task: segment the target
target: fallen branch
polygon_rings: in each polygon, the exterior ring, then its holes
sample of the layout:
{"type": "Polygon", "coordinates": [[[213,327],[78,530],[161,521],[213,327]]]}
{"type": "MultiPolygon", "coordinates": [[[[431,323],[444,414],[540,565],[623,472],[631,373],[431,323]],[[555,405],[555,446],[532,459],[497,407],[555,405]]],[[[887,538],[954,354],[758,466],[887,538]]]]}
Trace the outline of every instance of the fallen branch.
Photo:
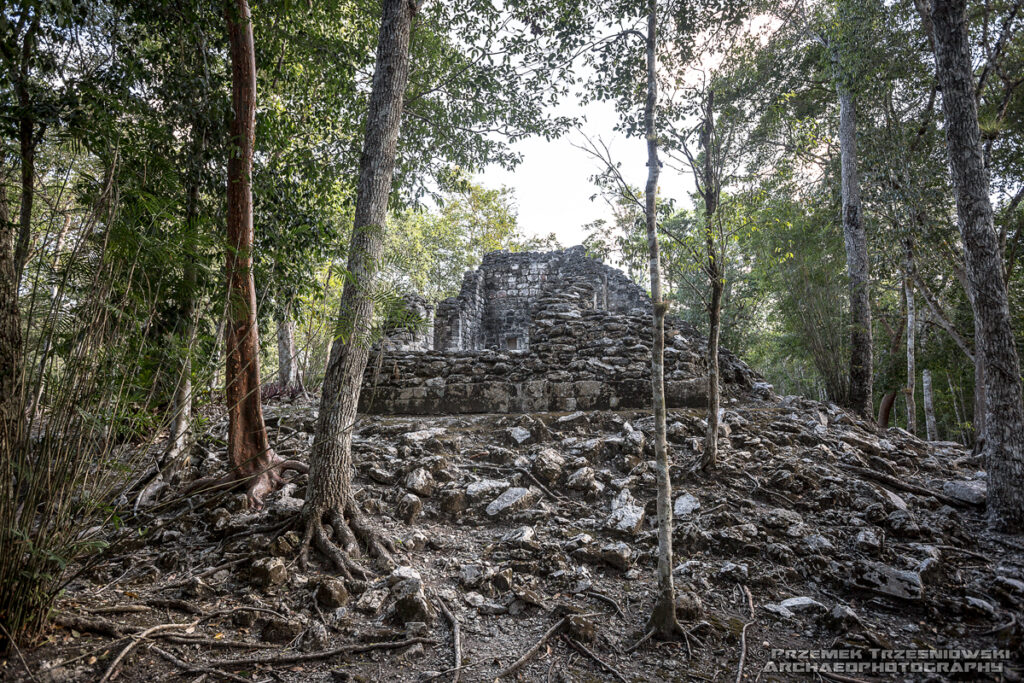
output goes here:
{"type": "Polygon", "coordinates": [[[84,631],[105,635],[117,638],[123,637],[126,631],[119,625],[113,622],[103,618],[90,618],[72,614],[58,614],[53,617],[53,622],[69,630],[84,631]]]}
{"type": "Polygon", "coordinates": [[[1017,623],[1017,619],[1016,615],[1011,614],[1011,619],[1008,623],[980,633],[974,634],[978,637],[990,636],[1013,628],[1017,623]]]}
{"type": "Polygon", "coordinates": [[[517,467],[516,470],[527,477],[545,493],[549,497],[557,501],[565,501],[566,497],[557,495],[552,492],[539,481],[534,475],[524,468],[517,467]]]}
{"type": "Polygon", "coordinates": [[[152,607],[157,607],[167,609],[175,609],[189,614],[198,615],[204,614],[201,609],[184,600],[178,599],[172,599],[152,598],[146,600],[145,605],[152,607]]]}
{"type": "Polygon", "coordinates": [[[211,568],[182,580],[168,584],[159,587],[159,590],[167,590],[173,588],[181,587],[196,579],[202,579],[212,575],[222,570],[231,568],[245,562],[249,561],[249,558],[242,558],[233,560],[211,568]]]}
{"type": "Polygon", "coordinates": [[[170,642],[177,644],[188,644],[205,645],[210,647],[228,649],[232,648],[241,649],[277,649],[282,646],[276,644],[260,643],[236,640],[212,638],[200,636],[182,636],[170,634],[161,634],[162,638],[170,642]]]}
{"type": "Polygon", "coordinates": [[[277,655],[265,655],[235,659],[213,660],[206,664],[212,667],[238,667],[263,664],[286,664],[324,659],[341,654],[355,654],[371,651],[389,649],[397,649],[419,643],[433,645],[437,642],[429,638],[415,637],[400,641],[384,642],[361,645],[348,645],[326,650],[307,653],[289,653],[277,655]]]}
{"type": "Polygon", "coordinates": [[[738,669],[735,681],[737,683],[741,683],[745,662],[747,646],[746,645],[746,634],[747,628],[754,622],[746,622],[743,627],[741,633],[741,649],[738,669]]]}
{"type": "Polygon", "coordinates": [[[619,616],[626,620],[627,616],[620,606],[614,599],[607,595],[597,591],[589,590],[586,595],[593,597],[606,603],[614,607],[619,616]]]}
{"type": "Polygon", "coordinates": [[[195,621],[187,623],[174,623],[162,624],[148,628],[136,636],[133,636],[131,641],[115,658],[99,681],[99,683],[105,683],[110,680],[120,662],[143,640],[151,635],[164,631],[185,628],[194,628],[199,622],[195,621]]]}
{"type": "Polygon", "coordinates": [[[632,646],[628,648],[625,652],[627,654],[631,653],[640,647],[644,643],[652,637],[655,633],[655,629],[651,629],[632,646]]]}
{"type": "Polygon", "coordinates": [[[450,623],[452,629],[453,639],[454,663],[452,671],[455,672],[451,683],[458,683],[460,678],[462,662],[461,632],[459,623],[454,615],[450,610],[443,598],[437,595],[437,600],[441,610],[445,617],[450,623]]]}
{"type": "Polygon", "coordinates": [[[897,478],[869,469],[840,463],[840,468],[863,477],[874,480],[895,489],[924,496],[930,496],[950,506],[973,508],[977,506],[932,490],[922,487],[907,483],[897,478]]]}
{"type": "Polygon", "coordinates": [[[941,550],[950,550],[988,563],[992,563],[992,560],[988,557],[982,554],[952,545],[938,545],[937,548],[941,550]]]}
{"type": "Polygon", "coordinates": [[[623,683],[628,683],[627,679],[615,667],[604,661],[596,654],[582,644],[565,634],[564,638],[572,647],[589,657],[623,683]]]}
{"type": "Polygon", "coordinates": [[[180,659],[176,657],[172,654],[156,646],[152,646],[152,650],[171,663],[186,672],[191,673],[201,673],[214,675],[243,683],[252,683],[251,679],[247,679],[212,667],[194,664],[180,659]]]}
{"type": "Polygon", "coordinates": [[[739,584],[742,591],[745,595],[747,600],[747,604],[750,612],[750,621],[746,622],[743,627],[741,633],[741,650],[739,664],[736,679],[736,683],[741,683],[745,662],[747,646],[746,643],[746,632],[748,627],[754,623],[755,615],[752,595],[748,588],[743,584],[739,584]]]}
{"type": "Polygon", "coordinates": [[[104,614],[127,613],[142,613],[151,611],[150,607],[145,605],[129,604],[121,605],[104,606],[91,608],[87,608],[86,611],[91,614],[104,614]]]}
{"type": "Polygon", "coordinates": [[[514,673],[539,651],[544,644],[552,635],[565,626],[569,617],[562,617],[555,625],[548,629],[534,645],[530,648],[517,660],[511,665],[499,673],[496,677],[499,679],[510,675],[514,673]]]}

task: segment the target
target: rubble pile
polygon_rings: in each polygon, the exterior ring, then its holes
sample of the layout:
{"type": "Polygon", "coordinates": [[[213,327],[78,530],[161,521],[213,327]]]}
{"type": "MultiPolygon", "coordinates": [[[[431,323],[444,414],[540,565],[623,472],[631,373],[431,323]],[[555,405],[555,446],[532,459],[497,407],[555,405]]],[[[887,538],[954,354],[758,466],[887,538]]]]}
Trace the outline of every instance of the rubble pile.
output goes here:
{"type": "MultiPolygon", "coordinates": [[[[790,398],[728,402],[722,415],[720,468],[706,475],[692,472],[703,446],[704,422],[698,409],[669,412],[675,523],[675,576],[685,640],[663,647],[647,644],[626,654],[642,637],[654,597],[656,550],[652,419],[640,411],[584,411],[514,415],[364,416],[354,435],[358,505],[398,542],[397,567],[378,567],[367,580],[340,580],[326,563],[301,571],[295,562],[301,529],[293,525],[304,494],[305,475],[291,481],[259,511],[246,510],[243,495],[222,495],[196,507],[173,508],[139,523],[142,533],[103,566],[69,585],[65,609],[105,610],[126,603],[164,607],[128,615],[142,627],[210,613],[227,609],[225,616],[204,623],[204,643],[222,639],[261,651],[319,653],[342,644],[388,641],[406,645],[346,660],[314,660],[296,669],[263,664],[277,680],[423,680],[453,667],[450,614],[460,624],[463,680],[491,680],[561,619],[567,620],[546,654],[522,665],[520,680],[543,680],[550,670],[568,680],[646,680],[735,679],[743,642],[748,677],[793,681],[793,676],[765,672],[773,648],[1003,648],[1020,667],[1021,611],[1024,606],[1024,553],[1018,540],[984,531],[985,476],[978,459],[953,443],[927,443],[895,428],[880,434],[834,406],[790,398]],[[617,673],[580,654],[573,642],[590,650],[617,673]]],[[[283,454],[308,452],[316,412],[311,404],[267,406],[268,417],[283,454]]],[[[252,656],[248,651],[208,654],[214,646],[189,644],[187,638],[174,650],[181,660],[210,662],[252,656]]],[[[159,657],[139,657],[126,664],[123,680],[139,680],[173,667],[159,657]]],[[[54,673],[54,680],[93,680],[107,663],[78,660],[54,673]]],[[[224,468],[215,430],[191,474],[198,477],[224,468]]],[[[216,668],[236,673],[242,668],[220,663],[216,668]]]]}

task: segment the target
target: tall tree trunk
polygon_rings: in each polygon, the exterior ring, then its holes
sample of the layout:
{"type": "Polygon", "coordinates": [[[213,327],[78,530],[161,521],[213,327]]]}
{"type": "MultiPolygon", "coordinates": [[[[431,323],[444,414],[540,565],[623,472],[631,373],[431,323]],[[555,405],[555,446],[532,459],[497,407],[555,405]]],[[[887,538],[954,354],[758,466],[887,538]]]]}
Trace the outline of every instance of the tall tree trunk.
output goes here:
{"type": "Polygon", "coordinates": [[[842,222],[847,261],[850,296],[851,333],[850,386],[849,404],[851,408],[864,417],[871,418],[873,410],[872,379],[873,365],[872,328],[870,300],[870,276],[866,232],[862,222],[856,136],[856,115],[854,99],[845,83],[838,50],[832,46],[832,64],[840,111],[839,133],[841,168],[842,222]]]}
{"type": "Polygon", "coordinates": [[[254,237],[251,186],[251,179],[255,124],[255,98],[256,78],[252,23],[247,0],[237,0],[226,8],[232,72],[232,95],[233,117],[230,130],[232,152],[228,162],[227,209],[227,248],[228,312],[226,324],[226,353],[225,392],[229,415],[228,451],[234,477],[249,481],[248,492],[253,503],[259,505],[262,499],[280,480],[274,468],[276,457],[271,450],[264,422],[260,400],[259,340],[256,313],[256,297],[252,266],[252,252],[254,237]]]}
{"type": "Polygon", "coordinates": [[[971,60],[971,48],[967,29],[965,0],[933,0],[932,15],[937,73],[942,92],[946,137],[968,280],[974,292],[973,303],[976,332],[976,357],[984,358],[985,388],[985,454],[988,470],[988,514],[990,526],[1001,530],[1018,531],[1024,528],[1024,491],[1019,484],[1024,478],[1024,409],[1019,360],[1015,345],[998,237],[994,227],[988,180],[980,137],[971,60]]]}
{"type": "MultiPolygon", "coordinates": [[[[24,413],[21,399],[23,364],[21,328],[18,304],[15,263],[12,246],[14,225],[11,221],[5,195],[0,200],[0,464],[14,463],[13,452],[22,438],[24,429],[24,413]]],[[[14,482],[14,473],[3,470],[3,479],[8,482],[14,482]]],[[[11,495],[11,491],[3,490],[0,494],[11,495]]]]}
{"type": "Polygon", "coordinates": [[[700,465],[701,469],[714,468],[717,463],[720,395],[719,348],[724,269],[715,238],[714,222],[719,200],[718,186],[714,166],[714,120],[713,116],[714,90],[709,90],[707,98],[704,125],[701,137],[701,145],[704,153],[703,186],[702,192],[705,206],[705,223],[706,273],[709,278],[710,294],[708,305],[709,333],[707,345],[708,359],[708,377],[707,426],[704,452],[700,465]]]}
{"type": "Polygon", "coordinates": [[[904,285],[907,313],[906,336],[906,380],[905,393],[907,416],[907,431],[913,434],[917,434],[917,426],[916,417],[917,413],[915,396],[916,388],[916,329],[917,325],[913,279],[914,264],[912,243],[909,239],[904,242],[905,256],[905,274],[904,285]]]}
{"type": "Polygon", "coordinates": [[[35,40],[39,25],[39,16],[37,12],[23,38],[21,59],[16,85],[19,107],[19,138],[21,162],[21,191],[18,235],[14,253],[15,293],[17,293],[28,257],[31,240],[32,214],[34,199],[35,157],[37,147],[42,131],[37,134],[29,87],[30,68],[35,48],[35,40]]]}
{"type": "Polygon", "coordinates": [[[338,313],[338,335],[333,343],[323,385],[319,415],[313,446],[310,480],[302,517],[306,528],[300,559],[305,566],[311,542],[346,575],[363,571],[351,560],[358,550],[357,537],[362,539],[382,562],[390,563],[389,544],[369,528],[353,497],[351,447],[363,375],[369,356],[375,285],[383,251],[385,223],[400,130],[404,92],[408,81],[411,26],[417,7],[409,0],[383,0],[381,22],[360,167],[352,237],[349,252],[348,273],[338,313]],[[334,532],[333,541],[326,533],[323,522],[329,522],[334,532]]]}
{"type": "Polygon", "coordinates": [[[291,316],[291,302],[275,310],[275,319],[277,330],[278,376],[278,382],[282,389],[299,386],[298,378],[294,335],[295,331],[295,326],[291,316]]]}
{"type": "Polygon", "coordinates": [[[925,417],[926,423],[926,438],[930,441],[936,441],[938,437],[934,407],[934,400],[933,393],[932,378],[930,370],[926,368],[922,373],[922,379],[925,417]]]}
{"type": "Polygon", "coordinates": [[[664,328],[667,305],[662,299],[660,252],[657,233],[656,199],[660,169],[656,121],[657,89],[656,72],[657,24],[657,6],[655,0],[648,0],[646,51],[646,98],[644,111],[648,174],[645,190],[645,213],[653,314],[652,375],[652,407],[654,415],[657,481],[658,555],[657,571],[658,585],[656,604],[649,623],[659,637],[671,638],[680,630],[675,611],[675,595],[673,574],[671,481],[668,458],[666,428],[666,407],[664,391],[664,328]]]}

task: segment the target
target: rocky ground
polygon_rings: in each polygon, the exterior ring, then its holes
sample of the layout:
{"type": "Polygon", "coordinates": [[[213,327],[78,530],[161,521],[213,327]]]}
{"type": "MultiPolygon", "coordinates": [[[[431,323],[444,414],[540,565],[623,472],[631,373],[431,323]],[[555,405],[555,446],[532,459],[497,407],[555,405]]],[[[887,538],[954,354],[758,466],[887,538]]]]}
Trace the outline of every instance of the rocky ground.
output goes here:
{"type": "MultiPolygon", "coordinates": [[[[370,581],[342,581],[324,563],[305,573],[296,566],[297,518],[306,477],[295,478],[259,511],[246,510],[244,496],[220,493],[167,501],[130,521],[130,535],[69,584],[44,642],[0,663],[3,680],[74,681],[109,680],[362,681],[491,680],[539,643],[537,651],[509,678],[531,681],[668,681],[801,680],[812,676],[776,671],[787,658],[771,650],[838,648],[935,650],[950,648],[1002,649],[1008,658],[1005,673],[949,675],[950,680],[1019,680],[1024,598],[1024,541],[984,530],[984,477],[979,460],[952,443],[925,443],[898,429],[880,435],[838,409],[797,398],[733,403],[724,412],[721,465],[709,476],[690,472],[704,443],[700,410],[672,411],[669,416],[676,523],[674,573],[685,636],[675,643],[642,642],[653,599],[656,540],[651,418],[637,412],[593,412],[415,418],[366,416],[359,424],[355,443],[359,503],[399,545],[396,569],[377,567],[370,581]]],[[[316,404],[299,401],[266,407],[279,453],[302,459],[309,453],[316,404]]],[[[223,424],[215,425],[196,449],[186,479],[224,471],[223,424]]],[[[946,680],[942,675],[893,673],[822,675],[833,680],[946,680]]]]}

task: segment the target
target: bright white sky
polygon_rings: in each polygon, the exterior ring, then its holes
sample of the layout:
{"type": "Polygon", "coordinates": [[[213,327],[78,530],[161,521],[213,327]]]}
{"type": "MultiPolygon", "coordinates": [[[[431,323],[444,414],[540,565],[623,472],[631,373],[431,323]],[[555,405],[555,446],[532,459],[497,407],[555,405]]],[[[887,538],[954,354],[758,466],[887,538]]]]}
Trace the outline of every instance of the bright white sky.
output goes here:
{"type": "MultiPolygon", "coordinates": [[[[610,210],[600,197],[590,200],[597,190],[589,178],[602,169],[599,161],[573,144],[583,145],[584,139],[579,131],[571,131],[561,138],[549,142],[541,138],[529,138],[512,147],[523,155],[523,162],[512,172],[496,167],[487,167],[475,180],[489,188],[506,186],[514,190],[518,209],[519,226],[525,234],[542,236],[554,232],[561,244],[567,247],[582,243],[586,236],[582,226],[599,218],[611,219],[610,210]]],[[[617,116],[611,103],[595,103],[583,108],[573,101],[560,106],[558,113],[571,116],[582,116],[581,129],[593,139],[601,138],[606,142],[616,160],[622,163],[621,171],[628,184],[643,189],[647,179],[646,146],[642,138],[629,138],[614,132],[617,116]]],[[[692,179],[663,166],[660,181],[660,198],[673,197],[678,205],[689,206],[689,194],[693,189],[692,179]]]]}
{"type": "MultiPolygon", "coordinates": [[[[611,220],[611,211],[600,197],[590,200],[597,190],[589,178],[602,170],[600,162],[588,153],[574,146],[585,142],[579,131],[572,131],[559,139],[548,142],[541,138],[530,138],[513,147],[523,155],[523,162],[512,172],[496,167],[489,167],[476,176],[476,181],[490,188],[506,186],[514,190],[518,206],[519,225],[525,234],[544,236],[553,232],[564,247],[580,244],[587,236],[581,226],[600,218],[611,220]]],[[[646,182],[646,146],[642,138],[630,139],[614,132],[617,116],[611,103],[593,103],[583,107],[576,102],[567,100],[558,106],[557,114],[582,118],[581,129],[592,139],[605,141],[616,161],[621,162],[621,171],[627,183],[642,190],[646,182]]],[[[681,173],[669,167],[663,154],[663,166],[660,180],[659,199],[675,199],[677,209],[691,207],[694,184],[689,172],[681,173]]],[[[746,23],[744,31],[758,36],[763,43],[782,23],[770,15],[758,15],[746,23]]],[[[718,67],[723,60],[725,46],[720,44],[718,51],[705,54],[698,68],[691,70],[687,78],[695,84],[707,72],[718,67]]]]}

